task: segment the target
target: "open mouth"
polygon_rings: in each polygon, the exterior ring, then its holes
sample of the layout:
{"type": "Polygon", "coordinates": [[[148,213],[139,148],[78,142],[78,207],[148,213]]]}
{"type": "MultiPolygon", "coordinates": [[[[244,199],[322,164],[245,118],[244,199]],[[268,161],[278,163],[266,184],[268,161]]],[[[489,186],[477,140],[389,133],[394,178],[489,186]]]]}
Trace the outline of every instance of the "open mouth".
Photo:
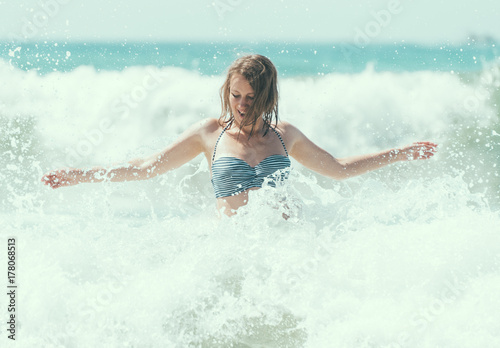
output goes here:
{"type": "Polygon", "coordinates": [[[246,116],[245,115],[245,113],[243,113],[239,110],[237,110],[239,115],[242,117],[246,116]]]}

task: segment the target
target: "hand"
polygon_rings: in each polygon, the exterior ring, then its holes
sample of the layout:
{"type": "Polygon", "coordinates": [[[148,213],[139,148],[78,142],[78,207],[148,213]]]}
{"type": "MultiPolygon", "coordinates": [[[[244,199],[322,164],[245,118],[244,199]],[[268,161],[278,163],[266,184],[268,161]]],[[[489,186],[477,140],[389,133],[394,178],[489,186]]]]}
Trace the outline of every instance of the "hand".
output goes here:
{"type": "Polygon", "coordinates": [[[45,185],[49,185],[54,189],[61,187],[67,186],[71,186],[75,185],[79,183],[78,177],[81,173],[81,170],[73,168],[64,168],[66,169],[61,169],[49,172],[44,175],[41,180],[45,185]]]}
{"type": "Polygon", "coordinates": [[[415,160],[428,159],[432,157],[437,150],[437,144],[430,142],[414,142],[413,144],[405,146],[399,149],[399,155],[403,156],[402,160],[406,160],[408,161],[415,160]]]}

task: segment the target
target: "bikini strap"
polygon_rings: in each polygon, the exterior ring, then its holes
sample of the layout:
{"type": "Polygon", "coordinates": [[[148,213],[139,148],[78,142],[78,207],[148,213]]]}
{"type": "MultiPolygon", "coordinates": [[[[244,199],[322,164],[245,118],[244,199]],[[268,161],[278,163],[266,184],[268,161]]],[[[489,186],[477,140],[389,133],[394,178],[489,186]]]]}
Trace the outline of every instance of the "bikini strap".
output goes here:
{"type": "Polygon", "coordinates": [[[228,127],[232,124],[232,120],[231,120],[222,131],[218,138],[214,147],[214,150],[212,158],[212,164],[213,162],[215,157],[216,151],[217,146],[219,141],[221,137],[228,127]]]}
{"type": "Polygon", "coordinates": [[[287,156],[289,156],[285,145],[283,140],[281,136],[277,131],[275,128],[270,126],[271,130],[272,128],[273,130],[276,134],[280,140],[287,156]]]}
{"type": "MultiPolygon", "coordinates": [[[[219,141],[223,134],[232,123],[232,120],[231,120],[222,131],[218,138],[214,147],[214,150],[212,158],[212,163],[213,163],[216,153],[216,149],[219,141]]],[[[281,136],[274,127],[270,126],[270,127],[275,133],[277,135],[281,142],[285,152],[288,157],[289,155],[284,142],[281,136]]]]}

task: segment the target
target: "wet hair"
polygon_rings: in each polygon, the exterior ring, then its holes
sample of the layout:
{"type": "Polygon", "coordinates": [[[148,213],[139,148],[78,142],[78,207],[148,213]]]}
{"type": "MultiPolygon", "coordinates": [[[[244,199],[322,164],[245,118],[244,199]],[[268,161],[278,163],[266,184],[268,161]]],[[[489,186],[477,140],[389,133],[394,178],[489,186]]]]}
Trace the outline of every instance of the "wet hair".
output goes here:
{"type": "Polygon", "coordinates": [[[276,127],[278,120],[278,98],[277,71],[274,65],[267,57],[256,54],[242,56],[234,61],[229,68],[226,79],[220,90],[220,94],[222,109],[219,124],[224,125],[232,121],[234,117],[229,103],[231,80],[235,74],[240,74],[248,81],[254,92],[254,99],[247,112],[240,127],[247,126],[251,124],[252,126],[249,136],[250,138],[252,135],[259,116],[263,118],[263,127],[264,135],[266,135],[273,120],[276,127]]]}

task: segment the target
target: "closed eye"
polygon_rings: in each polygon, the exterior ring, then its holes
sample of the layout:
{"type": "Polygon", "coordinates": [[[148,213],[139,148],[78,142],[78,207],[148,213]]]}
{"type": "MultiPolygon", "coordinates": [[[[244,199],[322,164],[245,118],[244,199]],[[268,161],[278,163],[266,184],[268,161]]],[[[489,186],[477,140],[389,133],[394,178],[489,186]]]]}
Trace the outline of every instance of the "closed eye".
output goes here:
{"type": "MultiPolygon", "coordinates": [[[[241,97],[240,95],[236,95],[232,93],[231,93],[234,98],[236,98],[236,99],[241,97]]],[[[251,96],[247,97],[248,99],[248,100],[252,101],[256,98],[254,97],[249,97],[251,96]]]]}

